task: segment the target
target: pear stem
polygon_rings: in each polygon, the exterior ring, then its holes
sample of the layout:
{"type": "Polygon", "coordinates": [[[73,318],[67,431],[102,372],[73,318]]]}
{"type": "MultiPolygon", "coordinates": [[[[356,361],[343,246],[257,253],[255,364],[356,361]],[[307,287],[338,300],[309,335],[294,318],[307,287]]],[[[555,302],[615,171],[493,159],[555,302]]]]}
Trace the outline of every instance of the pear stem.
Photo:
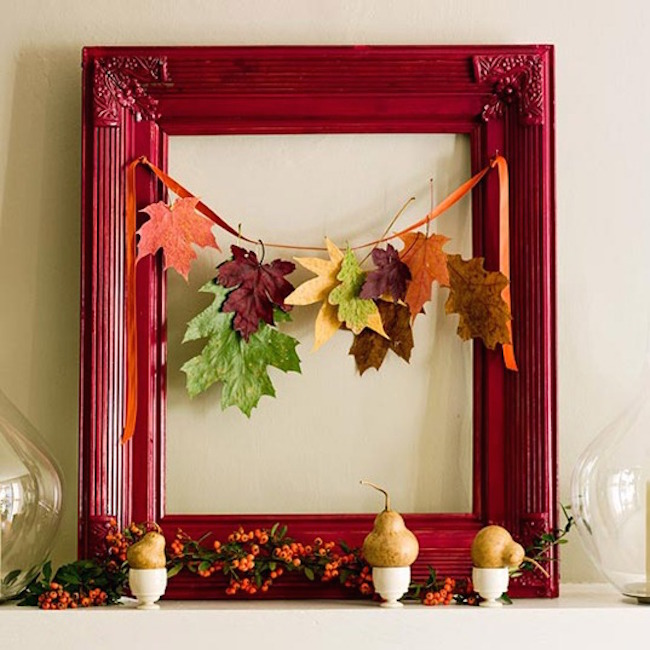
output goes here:
{"type": "Polygon", "coordinates": [[[369,486],[379,491],[384,494],[385,498],[385,510],[390,510],[390,498],[389,494],[386,490],[379,486],[369,481],[365,480],[360,480],[360,484],[369,486]]]}

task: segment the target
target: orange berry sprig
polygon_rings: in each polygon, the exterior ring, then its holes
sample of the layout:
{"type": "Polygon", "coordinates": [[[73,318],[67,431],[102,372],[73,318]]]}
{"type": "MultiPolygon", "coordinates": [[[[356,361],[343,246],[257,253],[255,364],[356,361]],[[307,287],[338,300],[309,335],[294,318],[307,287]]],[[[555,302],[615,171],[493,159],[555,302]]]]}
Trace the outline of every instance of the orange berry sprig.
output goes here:
{"type": "Polygon", "coordinates": [[[231,595],[241,593],[249,595],[268,592],[272,584],[286,572],[299,572],[311,581],[318,580],[325,583],[336,580],[347,587],[356,588],[365,596],[373,593],[369,567],[360,557],[359,551],[351,551],[346,547],[337,546],[334,542],[316,538],[312,544],[304,544],[288,537],[286,526],[281,528],[276,524],[270,529],[259,528],[247,531],[242,526],[228,535],[224,542],[214,541],[211,548],[201,545],[204,540],[194,541],[182,531],[178,532],[171,545],[172,575],[184,567],[202,577],[208,578],[218,571],[227,578],[226,594],[231,595]]]}
{"type": "Polygon", "coordinates": [[[103,541],[102,556],[92,559],[80,560],[61,566],[54,575],[50,562],[45,563],[36,579],[31,583],[21,598],[19,605],[34,605],[47,610],[98,606],[117,603],[126,592],[126,586],[128,582],[128,566],[126,562],[126,553],[130,546],[152,530],[160,530],[156,523],[132,524],[122,531],[115,520],[111,519],[106,525],[103,541]]]}
{"type": "Polygon", "coordinates": [[[71,593],[63,588],[59,583],[51,582],[49,585],[50,590],[42,592],[38,597],[38,606],[43,610],[54,609],[62,610],[70,608],[75,609],[79,607],[88,607],[106,604],[108,597],[107,593],[99,588],[92,589],[86,595],[83,591],[78,591],[71,593]]]}
{"type": "Polygon", "coordinates": [[[425,582],[420,584],[416,582],[412,584],[406,597],[407,599],[419,601],[426,606],[449,605],[454,601],[460,604],[471,604],[465,601],[459,601],[456,588],[457,584],[456,579],[447,576],[444,580],[438,579],[436,571],[430,565],[428,568],[429,574],[425,582]]]}
{"type": "MultiPolygon", "coordinates": [[[[274,582],[286,572],[299,572],[309,580],[327,583],[335,581],[366,596],[373,596],[372,569],[363,558],[359,549],[350,549],[344,544],[336,544],[318,537],[310,545],[305,545],[287,536],[286,526],[280,529],[277,524],[270,530],[264,529],[246,530],[242,526],[228,535],[225,541],[215,540],[211,548],[201,545],[205,538],[195,541],[180,530],[171,544],[171,561],[175,564],[174,573],[184,567],[202,577],[209,578],[218,572],[226,577],[227,583],[225,594],[232,596],[239,594],[252,595],[267,592],[274,582]]],[[[447,605],[460,597],[455,592],[456,582],[451,576],[442,581],[438,580],[434,570],[430,569],[429,578],[422,584],[414,584],[406,598],[419,601],[428,606],[437,605],[447,605]]],[[[462,604],[471,604],[475,596],[468,592],[463,598],[462,604]]]]}
{"type": "Polygon", "coordinates": [[[427,606],[444,605],[448,605],[452,602],[454,595],[455,579],[447,577],[442,587],[433,591],[431,588],[426,590],[421,598],[422,603],[427,606]]]}
{"type": "MultiPolygon", "coordinates": [[[[336,544],[318,537],[309,545],[305,545],[287,536],[287,527],[276,524],[269,530],[260,528],[248,531],[242,526],[229,534],[224,542],[214,541],[211,548],[202,545],[207,535],[196,541],[180,530],[171,545],[170,561],[173,565],[169,576],[176,573],[184,567],[204,578],[209,578],[216,573],[223,574],[228,582],[224,593],[231,596],[239,594],[253,595],[268,592],[273,583],[286,572],[298,572],[311,581],[317,580],[323,583],[335,581],[368,597],[374,595],[371,568],[363,557],[359,549],[350,549],[343,543],[336,544]]],[[[471,605],[478,604],[479,599],[468,580],[457,581],[451,576],[439,581],[434,570],[429,566],[429,575],[425,583],[413,583],[405,598],[418,601],[427,606],[448,605],[454,601],[459,604],[471,605]]]]}
{"type": "MultiPolygon", "coordinates": [[[[215,540],[207,546],[208,534],[196,540],[179,530],[168,548],[168,574],[170,578],[184,568],[204,578],[223,576],[226,581],[225,593],[230,596],[265,594],[285,573],[296,572],[309,580],[325,583],[336,582],[367,597],[373,597],[372,570],[358,549],[351,549],[342,542],[338,544],[316,537],[311,544],[304,544],[288,537],[286,527],[275,524],[271,529],[259,528],[247,530],[241,526],[226,537],[225,541],[215,540]]],[[[128,579],[126,553],[129,547],[151,530],[161,531],[155,523],[133,524],[121,531],[114,519],[106,525],[104,556],[95,560],[83,560],[61,567],[54,576],[48,562],[37,580],[31,586],[21,604],[37,605],[43,609],[62,609],[93,606],[116,603],[125,592],[128,579]]],[[[427,580],[421,584],[413,584],[406,597],[429,606],[450,604],[453,599],[460,604],[478,604],[478,599],[469,581],[455,581],[451,576],[440,582],[431,568],[427,580]]]]}
{"type": "Polygon", "coordinates": [[[125,530],[120,530],[115,519],[110,519],[106,527],[106,532],[104,537],[105,551],[111,561],[124,563],[126,560],[126,553],[129,547],[134,543],[138,541],[148,532],[155,531],[160,532],[160,527],[156,524],[152,522],[148,522],[139,524],[131,523],[125,530]]]}

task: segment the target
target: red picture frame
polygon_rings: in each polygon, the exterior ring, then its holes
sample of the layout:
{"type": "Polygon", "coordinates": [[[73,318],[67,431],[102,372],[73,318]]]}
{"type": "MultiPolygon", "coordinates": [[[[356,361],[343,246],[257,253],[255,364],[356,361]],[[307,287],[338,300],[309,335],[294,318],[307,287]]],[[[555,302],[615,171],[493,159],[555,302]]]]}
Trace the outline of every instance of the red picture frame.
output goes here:
{"type": "MultiPolygon", "coordinates": [[[[238,525],[260,527],[283,521],[294,538],[310,540],[317,536],[359,544],[372,526],[374,515],[166,515],[164,504],[165,392],[166,371],[165,326],[165,279],[160,258],[144,258],[137,266],[138,408],[135,437],[124,447],[120,442],[124,417],[125,361],[125,169],[132,160],[142,155],[165,170],[168,135],[329,133],[464,133],[470,137],[473,174],[499,151],[510,163],[510,214],[513,335],[520,371],[506,371],[500,353],[474,344],[474,406],[473,513],[406,515],[407,524],[420,539],[420,555],[413,569],[414,579],[422,578],[430,564],[443,575],[466,576],[470,571],[469,544],[478,529],[488,523],[503,524],[524,544],[557,526],[554,198],[554,157],[553,46],[500,46],[222,47],[91,47],[83,50],[82,310],[81,331],[79,557],[91,557],[99,547],[107,521],[157,520],[169,536],[180,527],[194,537],[210,531],[221,538],[238,525]]],[[[473,254],[485,256],[487,269],[499,268],[498,183],[493,173],[473,193],[473,254]]],[[[555,597],[558,593],[559,570],[552,562],[548,579],[537,572],[515,580],[510,592],[516,596],[555,597]]],[[[178,598],[220,598],[224,585],[181,573],[169,585],[168,596],[178,598]]],[[[350,596],[341,589],[289,578],[268,596],[295,598],[350,596]]],[[[138,209],[165,196],[162,186],[140,168],[137,179],[138,209]]]]}

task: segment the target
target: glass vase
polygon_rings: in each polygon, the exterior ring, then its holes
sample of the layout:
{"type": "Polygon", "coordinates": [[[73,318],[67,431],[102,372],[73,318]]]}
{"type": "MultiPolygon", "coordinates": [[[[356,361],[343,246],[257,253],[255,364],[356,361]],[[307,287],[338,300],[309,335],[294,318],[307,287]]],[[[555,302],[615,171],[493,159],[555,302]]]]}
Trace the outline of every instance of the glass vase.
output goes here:
{"type": "Polygon", "coordinates": [[[650,602],[650,371],[646,368],[638,393],[629,407],[596,438],[580,457],[572,478],[572,506],[578,530],[592,560],[606,578],[621,593],[644,603],[650,602]]]}
{"type": "Polygon", "coordinates": [[[45,448],[35,429],[0,390],[0,601],[16,596],[24,589],[38,572],[51,550],[60,519],[62,502],[62,486],[60,473],[56,464],[45,448]]]}

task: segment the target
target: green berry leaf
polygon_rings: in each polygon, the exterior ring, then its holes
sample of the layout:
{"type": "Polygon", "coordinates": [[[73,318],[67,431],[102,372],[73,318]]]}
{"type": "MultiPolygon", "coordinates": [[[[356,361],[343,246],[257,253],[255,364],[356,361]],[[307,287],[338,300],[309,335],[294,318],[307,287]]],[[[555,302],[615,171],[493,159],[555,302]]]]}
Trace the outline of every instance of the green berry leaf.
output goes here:
{"type": "Polygon", "coordinates": [[[183,568],[183,564],[179,562],[179,563],[172,565],[167,571],[167,578],[169,579],[173,577],[179,573],[183,568]]]}
{"type": "Polygon", "coordinates": [[[264,323],[246,341],[232,327],[233,313],[224,313],[221,308],[230,290],[209,281],[200,291],[216,295],[214,302],[189,322],[183,342],[205,338],[209,339],[201,353],[184,364],[181,369],[187,376],[186,386],[189,396],[193,397],[207,390],[212,384],[221,382],[223,386],[221,400],[222,409],[235,405],[248,417],[263,395],[275,396],[275,391],[267,370],[269,365],[285,372],[291,371],[300,372],[300,361],[295,349],[298,344],[297,340],[264,323]]]}

